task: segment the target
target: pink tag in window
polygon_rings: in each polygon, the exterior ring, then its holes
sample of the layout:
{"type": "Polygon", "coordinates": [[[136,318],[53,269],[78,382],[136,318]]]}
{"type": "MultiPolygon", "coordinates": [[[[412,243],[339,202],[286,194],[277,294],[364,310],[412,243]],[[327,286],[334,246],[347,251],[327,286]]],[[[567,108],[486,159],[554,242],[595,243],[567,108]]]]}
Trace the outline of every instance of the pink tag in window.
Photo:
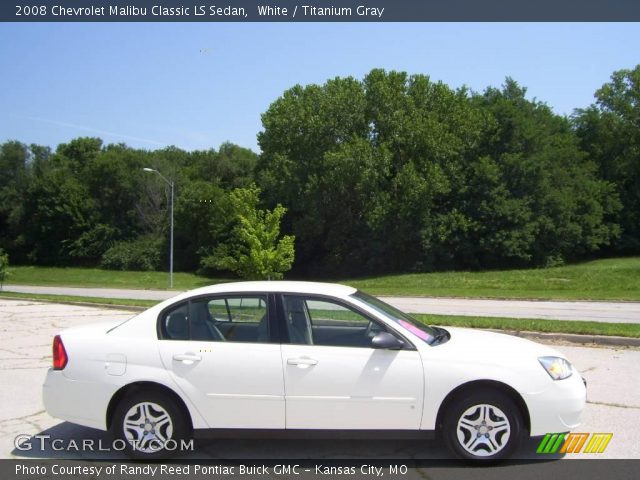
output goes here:
{"type": "Polygon", "coordinates": [[[407,330],[421,339],[426,341],[430,339],[430,335],[412,324],[406,321],[400,319],[399,318],[398,323],[407,330]]]}

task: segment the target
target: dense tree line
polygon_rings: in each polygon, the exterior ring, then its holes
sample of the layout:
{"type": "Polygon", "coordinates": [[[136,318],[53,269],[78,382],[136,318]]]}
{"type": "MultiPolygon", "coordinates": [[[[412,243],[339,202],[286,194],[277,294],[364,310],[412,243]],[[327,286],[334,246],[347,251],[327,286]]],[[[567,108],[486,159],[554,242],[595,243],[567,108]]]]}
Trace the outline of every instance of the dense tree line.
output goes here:
{"type": "Polygon", "coordinates": [[[262,152],[256,173],[269,201],[281,201],[290,208],[290,227],[299,242],[299,262],[312,268],[366,272],[426,270],[449,268],[488,268],[531,265],[550,265],[584,256],[616,241],[620,233],[620,201],[616,183],[600,174],[596,160],[583,149],[571,120],[554,114],[546,104],[525,99],[525,89],[509,78],[501,89],[489,88],[481,93],[452,89],[425,76],[373,70],[361,82],[350,78],[336,78],[321,86],[294,87],[273,103],[263,117],[264,131],[258,135],[262,152]]]}
{"type": "Polygon", "coordinates": [[[340,275],[461,268],[469,269],[552,265],[600,254],[640,252],[640,66],[614,73],[610,81],[596,92],[596,103],[569,118],[557,115],[543,102],[526,99],[526,90],[509,78],[501,88],[487,88],[483,93],[451,88],[424,75],[373,70],[363,79],[335,78],[322,85],[295,86],[276,99],[262,117],[264,130],[258,134],[261,155],[228,143],[216,150],[187,152],[173,147],[154,151],[137,150],[123,145],[103,145],[100,139],[80,138],[51,149],[12,141],[0,145],[0,247],[9,252],[12,262],[48,265],[101,265],[107,268],[156,269],[165,266],[168,234],[167,187],[158,176],[143,172],[143,167],[156,168],[176,183],[176,266],[177,270],[218,269],[233,263],[233,235],[240,230],[233,212],[238,212],[239,186],[253,204],[257,203],[255,181],[261,190],[263,207],[274,208],[278,222],[284,213],[283,233],[295,235],[296,270],[299,274],[340,275]]]}
{"type": "Polygon", "coordinates": [[[3,173],[0,182],[0,245],[8,251],[14,264],[25,263],[44,265],[101,265],[107,268],[149,270],[163,268],[166,264],[167,252],[169,195],[165,184],[158,176],[143,171],[144,167],[154,168],[176,182],[175,216],[176,270],[196,270],[206,250],[225,240],[232,226],[233,218],[229,211],[227,190],[251,184],[257,156],[250,150],[226,143],[218,150],[187,152],[172,147],[151,152],[129,148],[123,145],[103,145],[99,138],[78,138],[51,151],[45,147],[8,142],[0,146],[0,167],[3,173]]]}
{"type": "Polygon", "coordinates": [[[609,82],[596,92],[596,103],[587,109],[577,111],[574,120],[581,147],[597,165],[599,177],[615,184],[623,206],[615,215],[614,220],[621,228],[621,235],[614,244],[614,250],[631,253],[640,251],[640,65],[632,70],[621,70],[614,73],[609,82]]]}

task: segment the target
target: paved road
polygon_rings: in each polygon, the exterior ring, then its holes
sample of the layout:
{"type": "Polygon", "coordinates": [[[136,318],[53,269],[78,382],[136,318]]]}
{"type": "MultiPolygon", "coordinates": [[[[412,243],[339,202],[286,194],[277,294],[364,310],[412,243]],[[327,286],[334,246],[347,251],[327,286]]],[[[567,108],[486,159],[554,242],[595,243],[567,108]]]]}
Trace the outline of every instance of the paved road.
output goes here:
{"type": "MultiPolygon", "coordinates": [[[[78,426],[52,418],[44,410],[41,400],[41,385],[51,361],[51,339],[60,329],[75,325],[131,317],[131,312],[80,306],[0,299],[0,328],[3,338],[0,348],[0,405],[0,458],[115,458],[118,454],[102,452],[63,452],[50,449],[26,451],[15,449],[14,442],[16,436],[42,434],[61,439],[65,443],[75,440],[79,446],[84,438],[110,445],[110,437],[104,432],[78,426]]],[[[640,349],[628,349],[590,348],[560,345],[555,347],[569,356],[588,382],[588,399],[580,432],[613,432],[614,436],[602,458],[640,458],[640,431],[637,427],[640,410],[640,384],[637,380],[637,366],[640,362],[640,349]]],[[[346,458],[376,459],[391,458],[448,458],[447,452],[435,442],[368,440],[354,441],[340,440],[226,440],[198,441],[196,450],[186,458],[200,459],[241,458],[247,459],[346,458]]],[[[534,458],[535,445],[528,442],[517,455],[521,458],[534,458]]],[[[574,455],[565,458],[578,458],[574,455]]]]}
{"type": "MultiPolygon", "coordinates": [[[[613,323],[640,323],[640,302],[543,301],[465,299],[453,298],[400,297],[383,297],[386,301],[399,308],[410,313],[428,313],[444,315],[480,316],[493,317],[528,318],[571,320],[586,320],[613,323]]],[[[179,291],[151,290],[137,290],[92,288],[28,286],[6,285],[3,290],[11,292],[50,294],[128,299],[155,300],[163,300],[176,295],[179,291]]]]}
{"type": "Polygon", "coordinates": [[[437,298],[405,297],[381,297],[386,301],[397,307],[409,313],[429,313],[447,315],[547,319],[568,320],[583,320],[612,323],[640,323],[640,303],[632,302],[559,301],[492,300],[481,299],[437,298]]]}

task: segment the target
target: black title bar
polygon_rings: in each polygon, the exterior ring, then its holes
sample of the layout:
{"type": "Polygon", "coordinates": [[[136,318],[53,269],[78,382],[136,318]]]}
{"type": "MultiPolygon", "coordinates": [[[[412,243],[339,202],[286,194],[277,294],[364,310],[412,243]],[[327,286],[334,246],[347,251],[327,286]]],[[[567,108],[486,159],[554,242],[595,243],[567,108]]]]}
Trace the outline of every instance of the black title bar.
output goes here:
{"type": "Polygon", "coordinates": [[[138,480],[142,478],[150,480],[247,480],[281,478],[300,480],[421,480],[425,478],[436,480],[540,480],[540,478],[594,480],[625,480],[637,477],[640,460],[600,460],[594,457],[589,459],[508,461],[492,466],[445,460],[406,460],[336,459],[314,460],[305,459],[190,461],[160,461],[156,463],[109,461],[82,461],[51,459],[0,460],[0,477],[7,480],[36,480],[49,479],[72,480],[138,480]]]}
{"type": "Polygon", "coordinates": [[[0,21],[5,22],[226,22],[418,22],[441,21],[543,21],[632,22],[640,21],[640,2],[632,0],[336,0],[332,1],[318,0],[233,0],[229,1],[131,0],[6,0],[0,3],[0,21]]]}

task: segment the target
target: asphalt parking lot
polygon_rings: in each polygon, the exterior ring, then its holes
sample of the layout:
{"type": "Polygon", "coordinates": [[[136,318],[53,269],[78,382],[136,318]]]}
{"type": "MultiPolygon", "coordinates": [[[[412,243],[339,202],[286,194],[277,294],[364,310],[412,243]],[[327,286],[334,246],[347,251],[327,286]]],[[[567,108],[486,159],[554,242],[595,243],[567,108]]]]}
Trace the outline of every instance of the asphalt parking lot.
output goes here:
{"type": "MultiPolygon", "coordinates": [[[[0,304],[0,327],[3,337],[0,353],[1,362],[0,375],[0,399],[3,408],[0,414],[0,458],[121,458],[117,453],[105,452],[56,451],[50,448],[40,450],[33,435],[49,435],[53,438],[61,438],[66,445],[73,439],[80,445],[83,439],[91,439],[109,444],[111,438],[104,432],[78,426],[52,418],[44,410],[41,399],[41,385],[51,361],[51,341],[54,334],[66,327],[93,322],[129,318],[131,312],[110,309],[1,299],[0,304]],[[15,441],[18,436],[23,441],[31,439],[34,447],[31,451],[16,448],[15,441]]],[[[640,430],[637,425],[640,412],[640,384],[637,373],[640,362],[640,350],[627,348],[592,348],[564,345],[555,345],[568,356],[588,381],[588,403],[583,416],[582,432],[612,432],[613,437],[605,452],[597,458],[627,458],[640,459],[640,430]]],[[[447,452],[435,442],[376,440],[237,440],[221,439],[196,442],[196,450],[187,458],[202,459],[312,458],[415,459],[448,458],[447,452]]],[[[535,457],[535,445],[526,444],[517,455],[521,458],[535,457]]],[[[585,455],[567,455],[565,459],[585,457],[585,455]]]]}

